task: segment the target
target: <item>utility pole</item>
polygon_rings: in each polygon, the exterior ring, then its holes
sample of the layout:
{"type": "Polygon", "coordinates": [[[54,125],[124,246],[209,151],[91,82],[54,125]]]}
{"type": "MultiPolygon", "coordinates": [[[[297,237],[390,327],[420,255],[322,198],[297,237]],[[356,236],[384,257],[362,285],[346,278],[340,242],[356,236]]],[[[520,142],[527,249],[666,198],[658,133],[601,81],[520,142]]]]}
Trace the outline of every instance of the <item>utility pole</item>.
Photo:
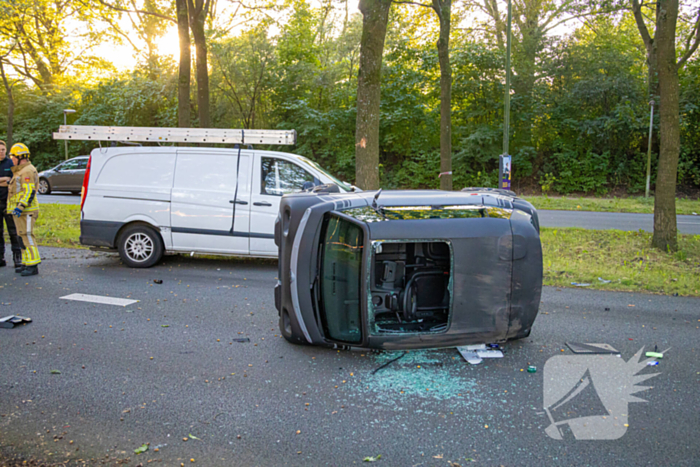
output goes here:
{"type": "Polygon", "coordinates": [[[648,153],[646,173],[646,184],[645,197],[648,198],[649,197],[650,187],[651,160],[652,141],[653,125],[654,105],[654,101],[652,98],[650,101],[651,110],[650,113],[649,136],[648,141],[648,153]]]}

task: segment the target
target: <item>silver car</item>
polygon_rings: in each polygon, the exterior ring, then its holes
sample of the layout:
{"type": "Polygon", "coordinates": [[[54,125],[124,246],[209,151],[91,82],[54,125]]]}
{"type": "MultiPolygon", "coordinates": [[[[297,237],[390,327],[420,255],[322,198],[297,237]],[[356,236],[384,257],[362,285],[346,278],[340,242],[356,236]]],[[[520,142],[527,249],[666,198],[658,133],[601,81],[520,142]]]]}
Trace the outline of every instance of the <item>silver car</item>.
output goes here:
{"type": "Polygon", "coordinates": [[[89,156],[80,156],[68,160],[51,169],[46,170],[39,173],[39,181],[38,192],[43,195],[49,194],[53,191],[69,191],[74,194],[80,194],[82,187],[83,178],[87,167],[89,156]]]}

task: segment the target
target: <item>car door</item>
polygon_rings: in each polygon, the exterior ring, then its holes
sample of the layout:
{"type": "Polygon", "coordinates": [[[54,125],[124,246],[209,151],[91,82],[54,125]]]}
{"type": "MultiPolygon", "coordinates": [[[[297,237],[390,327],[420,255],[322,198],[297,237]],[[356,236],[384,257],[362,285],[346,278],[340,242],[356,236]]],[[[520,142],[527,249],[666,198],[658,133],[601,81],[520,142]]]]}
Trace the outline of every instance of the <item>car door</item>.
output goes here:
{"type": "Polygon", "coordinates": [[[278,250],[274,242],[274,225],[278,214],[281,197],[285,194],[297,192],[321,183],[316,177],[296,163],[283,158],[262,153],[256,153],[253,175],[250,218],[251,231],[250,236],[250,248],[251,254],[262,256],[277,256],[278,250]]]}
{"type": "Polygon", "coordinates": [[[58,174],[54,177],[52,177],[52,189],[57,190],[61,190],[72,191],[80,188],[74,188],[76,178],[79,171],[79,159],[71,159],[60,165],[58,174]]]}
{"type": "Polygon", "coordinates": [[[211,150],[192,148],[184,148],[177,151],[176,167],[171,194],[171,221],[173,249],[183,251],[245,254],[249,253],[250,200],[250,187],[252,154],[249,150],[241,152],[239,163],[238,150],[211,150]]]}
{"type": "Polygon", "coordinates": [[[77,167],[74,171],[74,173],[70,181],[70,190],[73,191],[78,191],[78,192],[82,190],[82,184],[87,167],[88,158],[80,158],[82,159],[77,159],[78,163],[77,167]]]}

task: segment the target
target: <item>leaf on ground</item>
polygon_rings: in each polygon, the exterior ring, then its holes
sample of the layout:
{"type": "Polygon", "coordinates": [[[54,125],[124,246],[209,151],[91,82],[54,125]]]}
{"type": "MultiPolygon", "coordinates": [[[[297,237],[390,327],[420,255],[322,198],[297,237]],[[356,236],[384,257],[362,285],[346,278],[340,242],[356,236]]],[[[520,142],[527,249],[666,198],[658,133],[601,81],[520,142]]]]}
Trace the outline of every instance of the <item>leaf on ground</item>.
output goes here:
{"type": "Polygon", "coordinates": [[[52,374],[60,374],[62,373],[58,370],[54,370],[56,369],[52,370],[49,372],[52,374]]]}
{"type": "Polygon", "coordinates": [[[373,462],[377,461],[381,459],[381,453],[380,455],[374,456],[369,456],[364,458],[363,461],[364,462],[373,462]]]}
{"type": "Polygon", "coordinates": [[[143,444],[142,446],[134,450],[134,453],[139,454],[146,452],[149,449],[149,445],[147,444],[143,444]]]}
{"type": "Polygon", "coordinates": [[[165,328],[169,327],[169,325],[162,325],[160,326],[165,328]]]}
{"type": "Polygon", "coordinates": [[[189,436],[192,439],[199,440],[201,439],[195,436],[190,433],[189,436]]]}

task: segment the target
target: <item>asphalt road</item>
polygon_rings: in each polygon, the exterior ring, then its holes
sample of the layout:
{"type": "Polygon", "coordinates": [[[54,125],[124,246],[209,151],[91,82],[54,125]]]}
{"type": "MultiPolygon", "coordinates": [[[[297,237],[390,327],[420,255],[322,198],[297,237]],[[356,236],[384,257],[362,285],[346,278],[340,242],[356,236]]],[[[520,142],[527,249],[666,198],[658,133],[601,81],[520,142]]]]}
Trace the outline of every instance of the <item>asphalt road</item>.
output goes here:
{"type": "MultiPolygon", "coordinates": [[[[470,366],[452,349],[412,352],[373,375],[374,370],[402,353],[346,351],[291,345],[279,337],[272,290],[277,272],[276,261],[212,260],[176,256],[149,270],[126,269],[115,256],[75,250],[44,248],[40,277],[20,278],[8,268],[0,269],[0,315],[15,313],[30,316],[34,323],[15,329],[0,329],[0,465],[15,465],[8,459],[29,458],[56,463],[79,458],[91,465],[147,465],[150,461],[165,465],[244,466],[250,465],[339,466],[360,465],[366,456],[383,456],[374,465],[403,466],[494,465],[696,465],[700,456],[700,390],[700,300],[690,298],[546,288],[531,337],[505,345],[505,357],[470,366]],[[609,417],[625,435],[614,440],[551,439],[544,431],[551,423],[543,408],[543,395],[558,375],[542,369],[550,357],[574,356],[564,345],[568,341],[607,343],[618,349],[630,368],[637,351],[669,348],[659,366],[600,375],[604,360],[589,367],[596,386],[628,394],[630,373],[661,373],[645,383],[650,389],[636,394],[648,403],[631,403],[609,417]],[[136,304],[124,307],[60,300],[73,292],[141,300],[136,304]],[[148,453],[137,455],[133,451],[144,443],[151,443],[148,453]],[[524,371],[528,364],[538,366],[535,374],[524,371]],[[233,341],[248,336],[249,344],[233,341]]],[[[584,407],[565,412],[570,415],[590,412],[584,407]]]]}
{"type": "Polygon", "coordinates": [[[38,199],[40,204],[68,204],[79,205],[81,198],[79,195],[74,195],[69,192],[62,193],[53,193],[50,195],[38,195],[38,199]]]}
{"type": "MultiPolygon", "coordinates": [[[[653,214],[621,213],[573,211],[539,210],[539,214],[541,225],[545,227],[578,227],[588,229],[602,230],[613,229],[629,231],[637,231],[641,229],[649,232],[653,232],[653,214]]],[[[700,216],[680,215],[677,218],[677,225],[679,233],[700,235],[700,216]]],[[[75,196],[68,193],[47,195],[40,195],[39,200],[41,204],[57,203],[62,204],[80,204],[80,196],[75,196]]]]}
{"type": "MultiPolygon", "coordinates": [[[[545,210],[538,210],[541,225],[545,227],[578,227],[587,229],[602,230],[614,229],[628,231],[644,230],[653,233],[653,214],[625,213],[597,212],[545,210]]],[[[677,215],[677,226],[679,233],[700,235],[700,216],[686,215],[677,215]]]]}

